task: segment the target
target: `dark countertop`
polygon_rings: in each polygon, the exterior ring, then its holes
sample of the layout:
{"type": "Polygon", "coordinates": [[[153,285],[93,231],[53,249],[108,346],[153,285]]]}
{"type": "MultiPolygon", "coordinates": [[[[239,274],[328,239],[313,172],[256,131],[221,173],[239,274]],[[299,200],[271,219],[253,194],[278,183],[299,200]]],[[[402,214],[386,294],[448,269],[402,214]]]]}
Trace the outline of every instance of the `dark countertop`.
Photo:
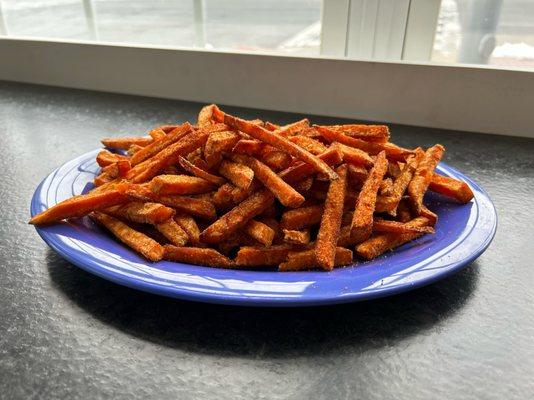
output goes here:
{"type": "MultiPolygon", "coordinates": [[[[443,143],[447,148],[446,162],[471,176],[489,192],[499,213],[499,228],[494,242],[478,260],[461,272],[435,284],[401,295],[362,303],[306,309],[254,309],[191,303],[155,296],[115,285],[72,266],[48,248],[28,222],[30,200],[35,187],[49,172],[66,161],[99,146],[99,138],[110,135],[139,134],[158,124],[195,119],[200,105],[191,103],[0,82],[0,199],[0,398],[13,399],[46,398],[77,398],[290,399],[383,399],[400,398],[525,399],[534,393],[534,245],[534,214],[531,207],[534,194],[534,140],[407,127],[392,127],[393,140],[402,145],[443,143]]],[[[294,115],[266,111],[267,119],[284,122],[300,118],[294,115]]],[[[257,111],[227,108],[245,117],[256,117],[257,111]]],[[[333,121],[327,118],[312,118],[316,121],[333,121]]]]}

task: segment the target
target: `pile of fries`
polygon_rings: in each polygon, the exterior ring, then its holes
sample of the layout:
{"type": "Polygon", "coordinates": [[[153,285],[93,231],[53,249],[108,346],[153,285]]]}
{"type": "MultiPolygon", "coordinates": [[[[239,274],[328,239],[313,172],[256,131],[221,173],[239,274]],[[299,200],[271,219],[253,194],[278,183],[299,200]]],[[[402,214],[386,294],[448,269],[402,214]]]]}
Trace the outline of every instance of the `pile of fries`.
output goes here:
{"type": "Polygon", "coordinates": [[[422,202],[425,192],[430,190],[465,204],[474,195],[466,183],[433,173],[444,153],[444,147],[438,144],[426,149],[405,149],[391,143],[389,129],[383,125],[311,125],[307,119],[283,126],[259,120],[244,120],[223,112],[214,104],[201,109],[196,125],[187,124],[157,127],[146,137],[109,138],[102,140],[104,146],[115,151],[101,150],[96,159],[102,170],[94,180],[95,188],[88,193],[68,199],[33,217],[29,223],[37,225],[51,224],[65,219],[87,215],[106,228],[121,241],[150,261],[169,260],[214,267],[244,269],[277,267],[279,271],[294,271],[318,268],[324,270],[353,263],[354,259],[369,260],[425,234],[432,234],[438,217],[422,202]]]}

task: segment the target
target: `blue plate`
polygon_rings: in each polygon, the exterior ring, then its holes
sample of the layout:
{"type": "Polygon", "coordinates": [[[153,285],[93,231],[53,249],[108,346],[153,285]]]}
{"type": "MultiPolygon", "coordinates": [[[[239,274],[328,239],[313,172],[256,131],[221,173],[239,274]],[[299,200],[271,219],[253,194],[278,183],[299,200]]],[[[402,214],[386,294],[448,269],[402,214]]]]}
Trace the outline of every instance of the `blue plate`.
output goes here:
{"type": "MultiPolygon", "coordinates": [[[[88,218],[36,228],[43,240],[63,257],[86,271],[125,286],[162,295],[188,300],[226,304],[256,306],[306,306],[349,302],[386,296],[413,289],[439,280],[457,271],[474,260],[488,247],[496,231],[497,219],[495,208],[485,191],[469,178],[441,162],[438,172],[467,182],[474,191],[474,200],[464,205],[448,202],[439,196],[429,193],[425,200],[428,206],[440,216],[435,235],[426,235],[372,261],[359,263],[329,272],[312,271],[304,272],[244,271],[218,269],[165,261],[150,263],[104,232],[88,218]]],[[[94,158],[99,150],[95,150],[66,163],[48,176],[36,189],[31,204],[32,216],[74,195],[83,193],[92,188],[92,181],[99,168],[94,158]]]]}

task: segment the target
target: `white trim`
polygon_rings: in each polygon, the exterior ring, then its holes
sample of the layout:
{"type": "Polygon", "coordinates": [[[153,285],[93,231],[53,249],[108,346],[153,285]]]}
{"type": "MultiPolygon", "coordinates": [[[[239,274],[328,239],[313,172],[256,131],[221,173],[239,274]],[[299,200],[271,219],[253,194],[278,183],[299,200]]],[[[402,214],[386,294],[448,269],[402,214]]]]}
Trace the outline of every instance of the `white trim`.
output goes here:
{"type": "Polygon", "coordinates": [[[346,46],[350,0],[323,0],[321,23],[321,55],[338,56],[345,56],[346,52],[346,46]]]}
{"type": "Polygon", "coordinates": [[[506,70],[487,67],[348,60],[344,59],[300,57],[260,54],[250,54],[119,45],[13,39],[0,39],[0,79],[6,80],[193,101],[205,103],[214,102],[224,104],[283,111],[460,130],[534,137],[532,106],[534,102],[534,73],[527,70],[506,70]]]}
{"type": "Polygon", "coordinates": [[[404,40],[404,45],[402,59],[412,61],[429,61],[431,57],[438,18],[441,5],[441,0],[411,0],[408,15],[404,40]]]}

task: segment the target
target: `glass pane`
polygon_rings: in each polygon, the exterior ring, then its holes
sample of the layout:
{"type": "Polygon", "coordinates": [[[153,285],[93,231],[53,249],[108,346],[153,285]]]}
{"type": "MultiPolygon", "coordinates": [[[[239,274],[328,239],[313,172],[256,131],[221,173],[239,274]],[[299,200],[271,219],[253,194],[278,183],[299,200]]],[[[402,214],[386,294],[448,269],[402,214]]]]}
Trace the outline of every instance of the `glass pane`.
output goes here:
{"type": "Polygon", "coordinates": [[[486,64],[496,66],[534,68],[534,0],[442,0],[432,55],[432,60],[442,62],[486,64]]]}
{"type": "Polygon", "coordinates": [[[169,46],[252,51],[270,51],[303,54],[319,54],[320,45],[322,0],[154,0],[34,0],[30,1],[12,0],[0,0],[0,35],[100,41],[104,42],[161,45],[169,46]]]}

